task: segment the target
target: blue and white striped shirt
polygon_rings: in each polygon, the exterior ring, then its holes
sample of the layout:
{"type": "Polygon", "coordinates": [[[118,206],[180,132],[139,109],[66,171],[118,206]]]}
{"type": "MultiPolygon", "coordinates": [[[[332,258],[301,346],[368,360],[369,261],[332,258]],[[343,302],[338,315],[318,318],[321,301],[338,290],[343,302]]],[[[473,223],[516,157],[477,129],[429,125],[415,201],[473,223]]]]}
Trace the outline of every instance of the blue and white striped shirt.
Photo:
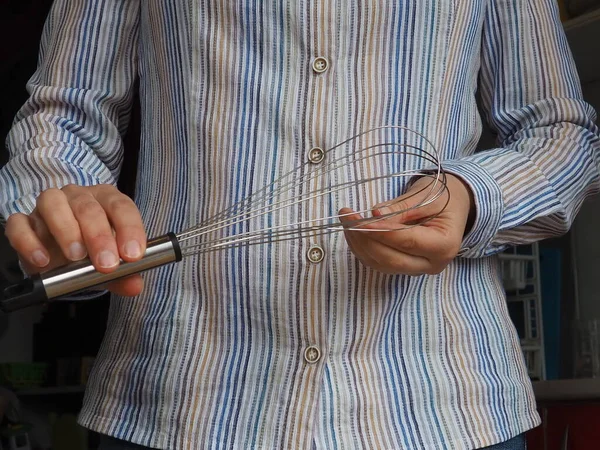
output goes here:
{"type": "Polygon", "coordinates": [[[39,68],[28,85],[31,97],[18,115],[8,140],[12,158],[0,173],[0,214],[31,211],[41,190],[67,184],[117,183],[123,154],[122,135],[127,127],[133,90],[139,80],[142,117],[141,145],[135,198],[151,236],[189,228],[305,161],[311,147],[327,148],[360,131],[387,124],[402,125],[423,133],[441,150],[446,170],[463,178],[475,192],[476,218],[459,256],[441,275],[414,277],[384,275],[363,267],[350,252],[341,234],[201,255],[147,274],[145,291],[137,300],[113,298],[107,332],[88,387],[80,422],[94,430],[155,448],[293,448],[472,449],[503,441],[540,423],[516,333],[508,314],[496,255],[508,244],[527,243],[567,231],[583,199],[598,189],[600,147],[593,109],[582,100],[579,82],[553,0],[274,1],[270,0],[56,0],[44,32],[39,68]],[[474,94],[480,88],[489,125],[498,133],[498,148],[475,153],[482,126],[474,94]],[[326,251],[319,264],[308,262],[305,251],[315,243],[326,251]],[[304,356],[309,345],[319,348],[321,359],[309,364],[304,356]],[[316,57],[326,57],[330,65],[320,74],[312,69],[316,57]]]}

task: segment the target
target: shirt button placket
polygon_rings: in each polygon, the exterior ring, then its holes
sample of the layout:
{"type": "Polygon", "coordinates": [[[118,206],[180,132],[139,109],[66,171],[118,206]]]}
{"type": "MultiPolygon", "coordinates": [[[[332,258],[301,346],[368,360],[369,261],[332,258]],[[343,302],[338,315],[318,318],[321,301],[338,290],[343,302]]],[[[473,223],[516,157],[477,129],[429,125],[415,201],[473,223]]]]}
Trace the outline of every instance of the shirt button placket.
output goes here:
{"type": "MultiPolygon", "coordinates": [[[[303,355],[305,364],[314,368],[313,374],[315,383],[319,384],[322,376],[322,366],[318,365],[323,361],[323,353],[320,346],[313,344],[320,341],[325,347],[327,338],[325,328],[322,323],[315,323],[313,332],[307,337],[303,355]]],[[[318,309],[322,308],[321,299],[317,286],[321,285],[323,278],[327,276],[326,271],[322,269],[318,270],[316,267],[324,261],[326,255],[323,247],[327,241],[319,243],[313,241],[307,250],[305,255],[309,265],[313,266],[315,271],[314,275],[315,285],[315,293],[309,297],[308,302],[312,304],[311,309],[318,309]]],[[[327,82],[327,78],[319,77],[330,69],[330,64],[326,57],[321,56],[314,58],[311,65],[315,78],[317,89],[324,89],[323,84],[327,82]]],[[[314,145],[307,151],[306,158],[309,163],[315,166],[324,164],[326,153],[321,146],[314,145]]],[[[318,190],[327,185],[327,166],[313,167],[315,173],[314,184],[311,183],[310,190],[314,189],[318,190]],[[319,172],[323,169],[323,173],[319,172]]],[[[322,208],[319,204],[310,205],[318,210],[322,208]]],[[[326,109],[319,111],[319,116],[326,113],[326,109]]],[[[318,317],[314,320],[320,321],[318,317]]]]}
{"type": "MultiPolygon", "coordinates": [[[[324,259],[325,253],[321,247],[317,245],[312,245],[307,252],[307,257],[310,262],[314,264],[318,264],[324,259]]],[[[317,56],[312,63],[312,69],[317,74],[321,74],[325,72],[329,69],[329,61],[324,56],[317,56]]],[[[324,160],[325,154],[324,150],[320,147],[313,147],[308,154],[308,160],[314,164],[319,164],[324,160]]]]}

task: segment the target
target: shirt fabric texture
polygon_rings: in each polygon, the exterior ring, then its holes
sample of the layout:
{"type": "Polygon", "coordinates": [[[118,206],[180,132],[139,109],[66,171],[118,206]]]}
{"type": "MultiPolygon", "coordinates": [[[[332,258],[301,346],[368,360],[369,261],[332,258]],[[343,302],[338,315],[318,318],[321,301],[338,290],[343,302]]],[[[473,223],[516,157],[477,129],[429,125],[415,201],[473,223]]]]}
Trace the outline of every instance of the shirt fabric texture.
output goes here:
{"type": "Polygon", "coordinates": [[[123,156],[122,136],[127,128],[134,88],[140,87],[142,132],[135,199],[150,236],[182,230],[199,223],[306,161],[308,151],[316,146],[326,149],[364,130],[388,124],[409,127],[425,135],[442,153],[445,170],[462,178],[472,188],[476,205],[475,220],[458,257],[440,275],[413,277],[385,275],[362,266],[349,250],[342,234],[215,252],[147,273],[145,292],[137,299],[112,298],[106,336],[89,382],[79,422],[86,427],[127,441],[156,448],[217,448],[474,449],[505,441],[540,423],[517,334],[508,314],[497,254],[511,244],[529,243],[567,231],[584,198],[598,190],[599,137],[593,109],[582,99],[578,77],[553,0],[252,1],[182,0],[55,0],[44,33],[38,69],[29,82],[30,99],[19,112],[7,142],[12,157],[0,173],[0,215],[32,211],[40,191],[69,184],[117,183],[123,156]],[[486,120],[498,136],[497,148],[475,152],[483,125],[475,96],[479,88],[486,120]],[[315,243],[325,251],[323,261],[309,263],[305,253],[315,243]],[[311,345],[322,352],[317,363],[307,363],[303,353],[311,345]],[[326,57],[328,64],[322,74],[312,69],[315,58],[326,57]]]}

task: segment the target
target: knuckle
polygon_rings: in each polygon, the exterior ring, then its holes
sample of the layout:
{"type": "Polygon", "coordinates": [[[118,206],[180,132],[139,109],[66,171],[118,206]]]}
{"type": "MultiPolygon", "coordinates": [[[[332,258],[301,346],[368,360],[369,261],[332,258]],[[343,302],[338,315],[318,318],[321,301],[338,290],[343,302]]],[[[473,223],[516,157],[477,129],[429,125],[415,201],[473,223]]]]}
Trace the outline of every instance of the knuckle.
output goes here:
{"type": "Polygon", "coordinates": [[[6,237],[12,245],[13,241],[24,234],[25,234],[24,219],[25,215],[19,213],[18,216],[16,214],[9,217],[7,221],[4,233],[6,237]]]}
{"type": "Polygon", "coordinates": [[[67,184],[61,188],[62,191],[67,194],[71,194],[81,189],[81,186],[80,186],[73,184],[67,184]]]}
{"type": "Polygon", "coordinates": [[[403,213],[404,215],[406,211],[409,208],[408,203],[404,200],[397,200],[384,205],[388,211],[389,214],[393,214],[393,215],[402,217],[403,213]]]}
{"type": "Polygon", "coordinates": [[[115,229],[116,234],[121,238],[134,238],[144,240],[145,232],[143,228],[135,225],[128,224],[122,225],[115,229]]]}
{"type": "Polygon", "coordinates": [[[119,193],[118,189],[114,186],[110,184],[98,184],[100,185],[95,185],[90,187],[91,191],[93,192],[95,196],[104,197],[111,195],[115,193],[119,193]]]}
{"type": "Polygon", "coordinates": [[[111,247],[115,245],[115,240],[112,234],[103,231],[99,231],[89,235],[88,238],[90,242],[90,246],[93,247],[101,248],[107,247],[111,247]]]}
{"type": "Polygon", "coordinates": [[[107,204],[110,211],[118,213],[122,212],[126,212],[127,210],[131,210],[134,205],[131,199],[122,194],[118,194],[111,197],[107,204]]]}
{"type": "Polygon", "coordinates": [[[63,196],[62,190],[55,188],[50,188],[40,193],[38,197],[36,202],[38,206],[43,206],[55,202],[59,198],[63,196]]]}
{"type": "Polygon", "coordinates": [[[6,233],[13,230],[18,228],[19,227],[17,222],[23,222],[23,219],[26,218],[26,215],[21,213],[15,213],[8,217],[7,222],[6,220],[5,233],[6,233]]]}
{"type": "Polygon", "coordinates": [[[106,184],[101,184],[97,185],[97,188],[100,190],[107,192],[118,191],[117,189],[114,185],[105,183],[106,184]]]}
{"type": "Polygon", "coordinates": [[[76,200],[72,201],[72,209],[76,216],[81,217],[88,217],[93,216],[104,215],[104,210],[98,202],[91,198],[87,196],[82,196],[76,200]]]}
{"type": "Polygon", "coordinates": [[[93,202],[95,201],[93,197],[85,192],[86,191],[78,190],[77,192],[72,195],[69,199],[69,203],[73,206],[88,202],[93,202]]]}
{"type": "Polygon", "coordinates": [[[62,222],[56,225],[52,229],[52,233],[54,237],[58,240],[65,238],[71,238],[78,233],[78,228],[66,223],[62,222]]]}

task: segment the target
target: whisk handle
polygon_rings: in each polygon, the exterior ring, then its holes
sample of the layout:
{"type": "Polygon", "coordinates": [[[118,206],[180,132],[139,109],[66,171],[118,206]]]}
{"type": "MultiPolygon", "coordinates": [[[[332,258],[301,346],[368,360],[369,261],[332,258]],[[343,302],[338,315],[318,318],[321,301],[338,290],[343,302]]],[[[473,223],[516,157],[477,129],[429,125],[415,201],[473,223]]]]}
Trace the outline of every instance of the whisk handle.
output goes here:
{"type": "Polygon", "coordinates": [[[0,311],[11,312],[84,290],[89,289],[131,275],[171,263],[181,261],[182,255],[179,243],[174,233],[168,234],[148,241],[144,257],[136,262],[122,262],[114,272],[106,274],[96,271],[90,260],[86,259],[59,267],[44,273],[34,275],[18,283],[0,290],[0,311]]]}

